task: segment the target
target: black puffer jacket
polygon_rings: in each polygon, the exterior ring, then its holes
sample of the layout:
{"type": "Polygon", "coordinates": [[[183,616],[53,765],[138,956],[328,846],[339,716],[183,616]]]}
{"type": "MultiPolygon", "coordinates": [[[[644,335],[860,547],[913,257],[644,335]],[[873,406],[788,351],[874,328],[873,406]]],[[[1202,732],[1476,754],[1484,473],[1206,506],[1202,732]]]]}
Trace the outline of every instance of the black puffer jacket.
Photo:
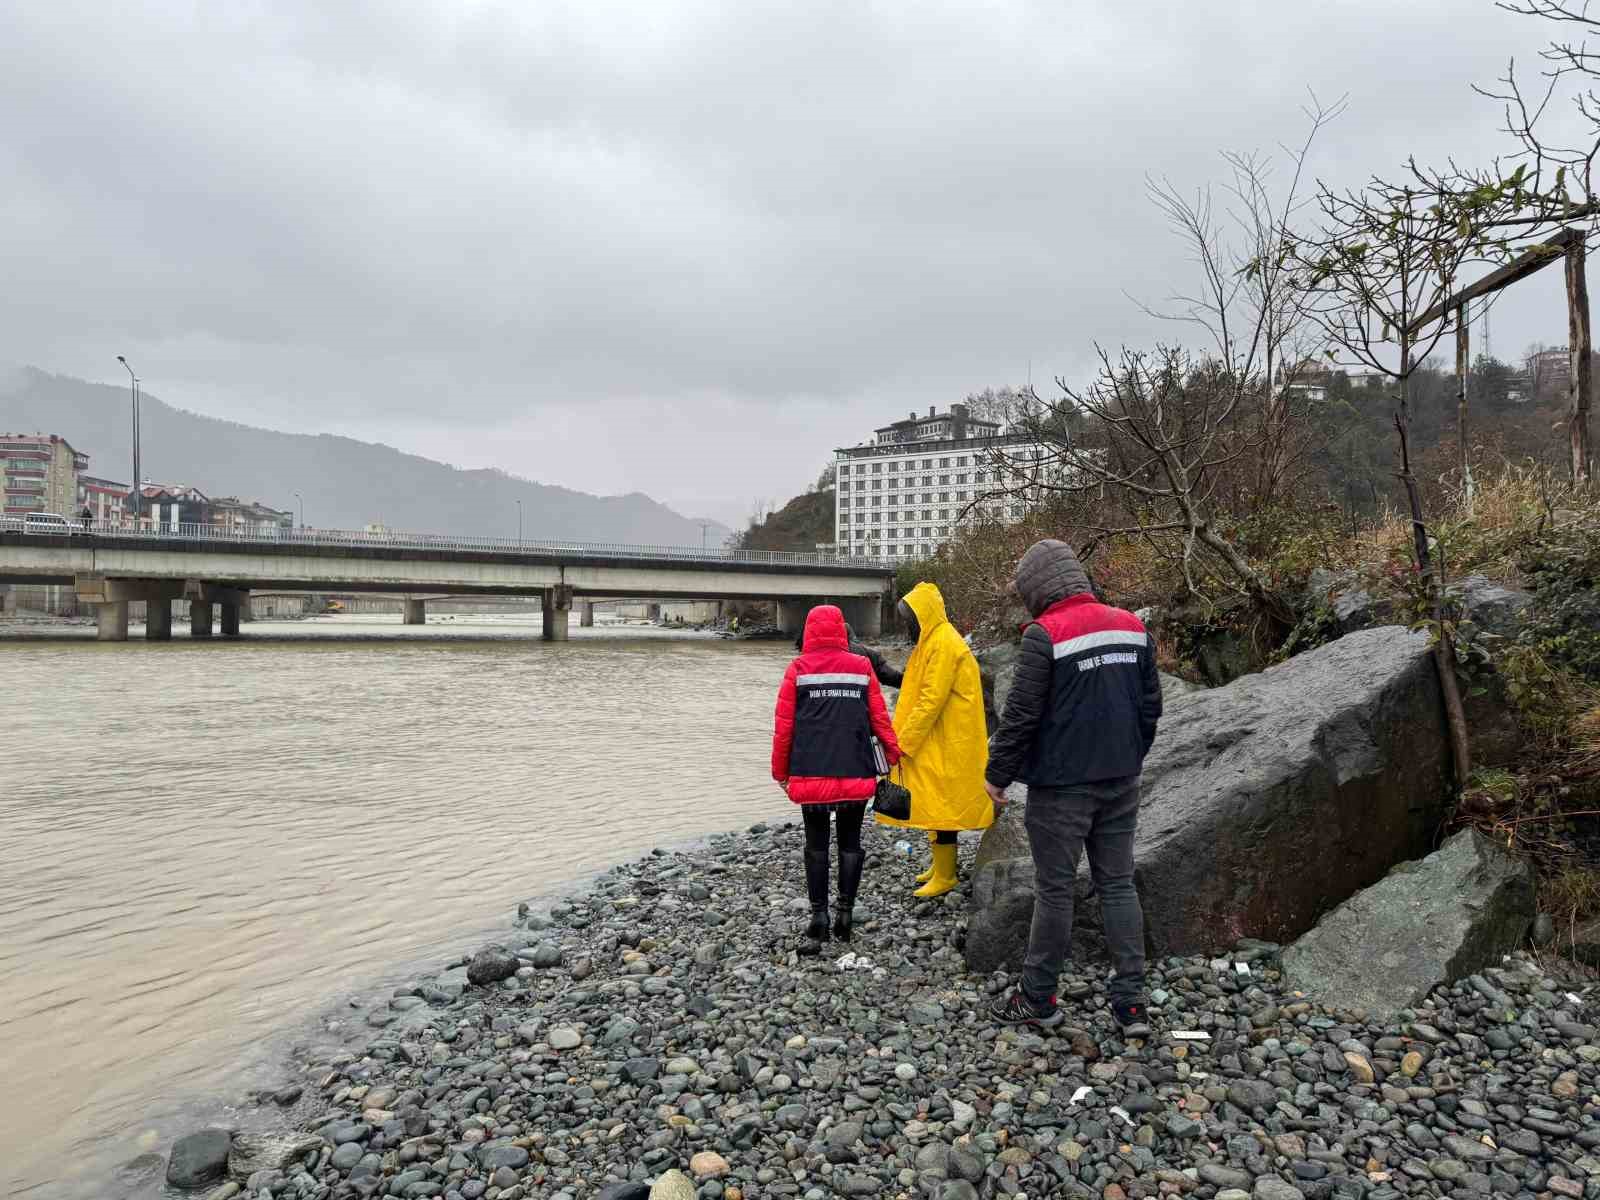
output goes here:
{"type": "Polygon", "coordinates": [[[1031,547],[1019,564],[1015,585],[1035,619],[1024,632],[1014,681],[990,751],[986,780],[1001,788],[1018,779],[1042,788],[1136,776],[1152,743],[1161,711],[1161,694],[1153,642],[1134,614],[1096,602],[1082,567],[1066,543],[1048,539],[1031,547]]]}

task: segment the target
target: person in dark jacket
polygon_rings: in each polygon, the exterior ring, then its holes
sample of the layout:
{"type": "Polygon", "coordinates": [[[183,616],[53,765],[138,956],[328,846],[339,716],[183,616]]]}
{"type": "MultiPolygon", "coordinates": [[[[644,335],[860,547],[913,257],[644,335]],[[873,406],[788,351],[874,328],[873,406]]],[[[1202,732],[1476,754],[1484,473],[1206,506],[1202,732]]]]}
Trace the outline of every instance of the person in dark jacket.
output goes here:
{"type": "MultiPolygon", "coordinates": [[[[847,622],[845,626],[848,643],[849,652],[867,658],[881,685],[899,688],[903,680],[903,673],[889,665],[882,654],[860,642],[847,622]]],[[[797,654],[802,650],[805,630],[796,636],[794,644],[797,654]]]]}
{"type": "Polygon", "coordinates": [[[1115,971],[1110,991],[1112,1013],[1126,1037],[1149,1037],[1144,1008],[1144,921],[1132,871],[1143,761],[1154,740],[1163,704],[1153,641],[1136,615],[1098,602],[1072,549],[1064,541],[1044,540],[1029,548],[1018,565],[1014,586],[1034,619],[1024,630],[1014,681],[988,759],[985,785],[998,810],[1004,808],[1006,787],[1018,779],[1028,784],[1025,824],[1036,872],[1036,893],[1029,944],[1020,986],[995,1004],[991,1015],[1000,1022],[1050,1027],[1063,1020],[1054,994],[1071,942],[1075,880],[1080,856],[1086,848],[1115,971]]]}
{"type": "Polygon", "coordinates": [[[801,811],[806,835],[805,869],[812,916],[801,941],[801,952],[815,955],[829,938],[829,864],[830,816],[836,824],[839,843],[837,911],[831,933],[841,940],[850,941],[854,906],[865,861],[860,838],[867,802],[875,793],[878,770],[871,739],[877,737],[889,766],[900,759],[900,749],[870,661],[851,650],[842,611],[831,604],[811,608],[806,621],[802,653],[787,668],[777,699],[771,761],[772,776],[801,811]]]}

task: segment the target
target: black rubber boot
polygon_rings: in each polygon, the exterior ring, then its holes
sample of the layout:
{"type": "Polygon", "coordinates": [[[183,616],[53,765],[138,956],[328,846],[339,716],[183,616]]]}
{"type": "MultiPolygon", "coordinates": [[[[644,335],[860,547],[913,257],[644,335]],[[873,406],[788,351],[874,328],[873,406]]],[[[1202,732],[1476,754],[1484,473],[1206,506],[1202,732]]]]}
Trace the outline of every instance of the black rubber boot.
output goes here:
{"type": "Polygon", "coordinates": [[[802,937],[801,953],[815,954],[820,952],[820,944],[829,940],[829,852],[825,849],[820,851],[806,851],[804,855],[808,895],[811,907],[811,919],[802,937]]]}
{"type": "Polygon", "coordinates": [[[853,906],[857,895],[865,861],[865,854],[861,852],[847,852],[841,851],[839,855],[838,876],[838,905],[832,930],[834,937],[847,943],[852,937],[853,906]]]}

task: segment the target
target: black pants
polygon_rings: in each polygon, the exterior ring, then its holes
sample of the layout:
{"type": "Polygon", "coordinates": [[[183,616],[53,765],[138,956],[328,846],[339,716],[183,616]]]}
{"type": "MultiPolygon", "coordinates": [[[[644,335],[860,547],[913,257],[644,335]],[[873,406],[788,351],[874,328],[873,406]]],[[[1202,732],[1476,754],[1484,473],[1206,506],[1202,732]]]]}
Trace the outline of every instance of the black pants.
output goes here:
{"type": "Polygon", "coordinates": [[[808,805],[802,806],[807,851],[827,854],[830,843],[830,813],[836,817],[839,848],[842,853],[859,853],[861,849],[861,834],[867,802],[856,803],[847,802],[834,805],[808,805]]]}

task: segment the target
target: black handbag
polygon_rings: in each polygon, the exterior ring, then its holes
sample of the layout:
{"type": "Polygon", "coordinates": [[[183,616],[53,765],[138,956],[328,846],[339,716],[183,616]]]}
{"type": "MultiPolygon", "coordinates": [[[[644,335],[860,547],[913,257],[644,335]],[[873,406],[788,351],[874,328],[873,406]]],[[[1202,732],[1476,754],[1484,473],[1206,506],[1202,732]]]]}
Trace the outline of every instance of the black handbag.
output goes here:
{"type": "Polygon", "coordinates": [[[879,769],[880,777],[877,781],[873,798],[873,812],[893,820],[910,821],[912,796],[909,789],[889,778],[889,769],[878,739],[873,738],[873,748],[879,769]]]}
{"type": "Polygon", "coordinates": [[[873,810],[877,814],[893,820],[909,821],[911,816],[911,792],[906,788],[885,777],[878,780],[873,799],[873,810]]]}

